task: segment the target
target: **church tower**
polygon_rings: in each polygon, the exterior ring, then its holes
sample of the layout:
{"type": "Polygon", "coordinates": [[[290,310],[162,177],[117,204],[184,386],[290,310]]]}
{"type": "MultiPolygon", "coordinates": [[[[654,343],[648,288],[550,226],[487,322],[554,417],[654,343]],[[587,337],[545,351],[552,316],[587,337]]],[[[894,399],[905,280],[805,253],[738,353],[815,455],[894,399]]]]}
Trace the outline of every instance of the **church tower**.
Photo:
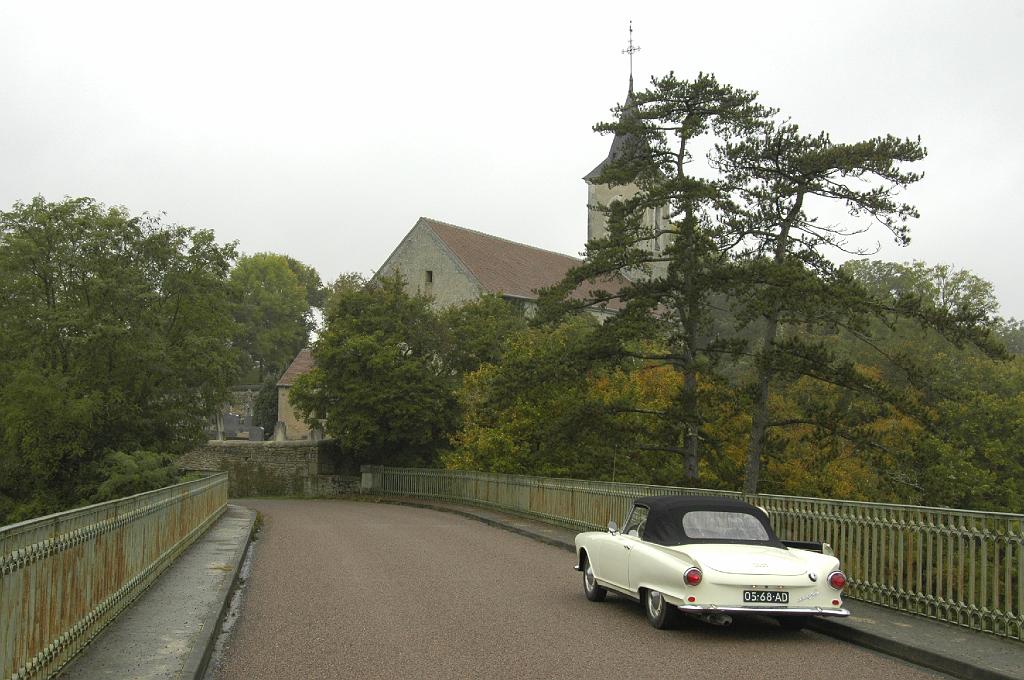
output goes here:
{"type": "MultiPolygon", "coordinates": [[[[582,179],[587,183],[588,197],[588,204],[587,241],[607,235],[608,220],[607,209],[614,201],[623,201],[633,197],[639,190],[636,184],[630,183],[623,185],[601,184],[599,179],[606,166],[628,154],[644,142],[631,133],[616,132],[611,144],[607,157],[582,179]]],[[[655,208],[648,208],[642,218],[643,225],[651,230],[655,237],[645,242],[644,246],[655,255],[660,254],[667,245],[670,237],[666,234],[657,235],[657,231],[668,222],[668,211],[666,205],[655,208]]],[[[632,75],[630,77],[629,88],[622,112],[623,117],[638,115],[634,100],[632,75]]],[[[652,263],[652,275],[656,278],[667,273],[667,264],[662,262],[652,263]]]]}
{"type": "MultiPolygon", "coordinates": [[[[583,178],[588,187],[588,240],[603,237],[607,232],[607,215],[605,211],[615,200],[621,201],[630,198],[639,190],[635,184],[620,185],[600,184],[599,179],[606,167],[615,161],[628,156],[630,151],[643,143],[630,132],[615,132],[607,157],[603,160],[583,178]]],[[[627,119],[631,116],[636,116],[637,111],[634,99],[632,75],[630,76],[629,89],[622,110],[622,119],[627,119]]]]}
{"type": "MultiPolygon", "coordinates": [[[[641,149],[645,142],[630,132],[615,132],[607,157],[583,178],[587,185],[588,195],[588,214],[587,235],[588,241],[606,236],[608,224],[607,208],[615,201],[623,201],[633,197],[640,190],[634,182],[623,185],[601,184],[599,180],[603,171],[609,164],[641,149]]],[[[632,57],[640,48],[632,43],[632,27],[630,23],[629,47],[622,52],[630,56],[630,71],[628,93],[622,106],[621,121],[634,120],[639,114],[635,101],[633,88],[632,57]]],[[[655,234],[669,220],[667,206],[646,209],[641,222],[655,234]]],[[[668,243],[669,235],[657,235],[643,244],[654,255],[660,254],[668,243]]],[[[667,273],[667,262],[652,263],[652,277],[657,278],[667,273]]]]}

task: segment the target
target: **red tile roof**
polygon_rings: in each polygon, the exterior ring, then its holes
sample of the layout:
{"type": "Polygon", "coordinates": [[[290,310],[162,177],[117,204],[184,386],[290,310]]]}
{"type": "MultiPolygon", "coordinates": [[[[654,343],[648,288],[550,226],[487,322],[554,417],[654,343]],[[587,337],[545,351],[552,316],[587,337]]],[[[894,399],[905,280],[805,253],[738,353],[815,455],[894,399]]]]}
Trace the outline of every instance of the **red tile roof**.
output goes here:
{"type": "Polygon", "coordinates": [[[297,355],[288,367],[277,383],[278,388],[284,386],[288,387],[292,386],[298,377],[307,373],[314,367],[315,361],[309,348],[303,348],[297,355]]]}
{"type": "MultiPolygon", "coordinates": [[[[552,286],[561,281],[569,270],[583,262],[578,258],[497,237],[428,218],[421,218],[420,222],[429,226],[479,282],[487,292],[512,297],[536,300],[540,289],[552,286]]],[[[603,284],[583,284],[572,296],[578,298],[587,292],[599,289],[617,291],[625,282],[621,279],[615,278],[603,284]]],[[[608,306],[614,309],[620,306],[613,301],[608,306]]]]}

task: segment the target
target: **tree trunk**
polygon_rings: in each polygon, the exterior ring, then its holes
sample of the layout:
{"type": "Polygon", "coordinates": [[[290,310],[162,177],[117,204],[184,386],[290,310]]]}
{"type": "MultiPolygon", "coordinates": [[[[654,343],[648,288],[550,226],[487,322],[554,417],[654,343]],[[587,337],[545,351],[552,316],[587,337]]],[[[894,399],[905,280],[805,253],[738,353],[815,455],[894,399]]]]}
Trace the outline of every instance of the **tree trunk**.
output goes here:
{"type": "MultiPolygon", "coordinates": [[[[760,479],[761,461],[764,451],[769,420],[770,383],[774,373],[770,361],[762,361],[758,368],[757,388],[752,413],[752,424],[746,464],[744,489],[745,493],[757,493],[760,479]]],[[[782,224],[776,243],[773,261],[777,266],[784,262],[789,250],[788,234],[792,225],[798,217],[802,208],[804,195],[800,192],[782,224]]],[[[780,312],[777,308],[767,315],[763,333],[761,350],[762,358],[770,354],[778,333],[780,312]]]]}
{"type": "MultiPolygon", "coordinates": [[[[757,386],[752,415],[752,424],[746,464],[744,491],[751,494],[757,493],[760,475],[761,459],[764,449],[769,419],[768,401],[770,394],[770,383],[773,373],[771,366],[763,362],[759,368],[757,386]]],[[[768,353],[774,341],[778,328],[778,314],[773,312],[767,320],[762,338],[763,342],[762,353],[768,353]]]]}
{"type": "Polygon", "coordinates": [[[697,267],[696,256],[696,227],[692,211],[688,211],[687,217],[683,221],[682,234],[686,240],[687,254],[687,266],[683,273],[685,297],[682,318],[683,322],[684,360],[684,380],[682,396],[684,427],[684,474],[689,483],[696,485],[699,480],[699,461],[702,449],[700,435],[700,419],[696,360],[702,297],[693,278],[697,267]]]}
{"type": "Polygon", "coordinates": [[[684,436],[684,471],[685,477],[689,483],[696,484],[699,480],[699,462],[701,450],[700,439],[698,432],[699,424],[699,413],[697,409],[697,385],[696,372],[692,368],[685,371],[684,378],[684,402],[687,406],[686,420],[684,436]]]}

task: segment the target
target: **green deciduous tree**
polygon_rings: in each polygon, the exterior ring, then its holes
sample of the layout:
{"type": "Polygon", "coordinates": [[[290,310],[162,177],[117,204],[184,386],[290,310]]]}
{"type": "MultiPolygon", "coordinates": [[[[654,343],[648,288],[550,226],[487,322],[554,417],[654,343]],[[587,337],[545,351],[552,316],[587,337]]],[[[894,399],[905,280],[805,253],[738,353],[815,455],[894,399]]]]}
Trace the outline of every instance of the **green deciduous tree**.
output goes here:
{"type": "Polygon", "coordinates": [[[999,319],[996,323],[996,332],[999,338],[1004,344],[1008,352],[1019,357],[1024,354],[1024,320],[1018,320],[1014,318],[1008,319],[999,319]]]}
{"type": "Polygon", "coordinates": [[[576,316],[561,324],[540,326],[512,334],[506,339],[499,362],[485,364],[465,377],[458,395],[463,413],[460,429],[452,438],[453,450],[442,457],[448,468],[524,474],[657,483],[676,483],[682,478],[682,458],[651,444],[649,413],[667,408],[681,387],[681,375],[667,367],[655,367],[630,359],[609,362],[593,354],[597,323],[589,316],[576,316]]]}
{"type": "Polygon", "coordinates": [[[306,292],[308,306],[315,310],[323,310],[328,291],[322,282],[318,272],[314,268],[299,261],[289,256],[284,256],[289,267],[306,292]]]}
{"type": "Polygon", "coordinates": [[[969,271],[942,264],[930,266],[924,262],[899,263],[862,259],[846,262],[842,267],[858,280],[876,297],[898,299],[912,295],[920,298],[926,306],[959,316],[974,316],[980,321],[997,315],[999,307],[992,284],[969,271]]]}
{"type": "Polygon", "coordinates": [[[904,484],[904,495],[920,503],[950,505],[982,509],[1019,511],[1022,506],[1019,489],[1024,468],[1021,396],[1024,392],[1024,373],[1019,357],[1010,360],[1000,349],[1006,322],[996,317],[998,307],[990,284],[972,273],[942,265],[929,266],[919,262],[904,264],[864,260],[848,262],[842,266],[881,299],[915,301],[921,317],[940,322],[923,324],[911,316],[872,322],[869,349],[854,332],[844,331],[838,336],[838,349],[862,364],[871,364],[891,387],[913,396],[918,432],[890,444],[900,471],[891,476],[904,484]],[[953,330],[967,322],[970,333],[956,334],[943,319],[956,320],[953,330]]]}
{"type": "Polygon", "coordinates": [[[300,350],[308,344],[309,336],[315,325],[314,308],[323,304],[324,293],[317,273],[311,268],[288,256],[271,253],[258,253],[240,258],[230,274],[230,281],[238,327],[237,345],[247,356],[247,365],[255,369],[257,381],[261,382],[267,377],[277,377],[300,350]]]}
{"type": "Polygon", "coordinates": [[[525,329],[527,322],[521,309],[496,295],[484,295],[479,299],[462,305],[449,307],[441,312],[440,320],[446,334],[446,362],[451,370],[463,374],[476,370],[481,364],[498,362],[501,358],[505,339],[513,333],[525,329]]]}
{"type": "Polygon", "coordinates": [[[107,208],[85,197],[50,203],[39,197],[0,214],[0,491],[9,519],[59,509],[92,498],[103,475],[103,460],[114,451],[156,450],[174,453],[196,441],[236,375],[237,359],[230,345],[233,329],[226,279],[235,248],[216,244],[212,232],[162,224],[157,217],[131,215],[123,208],[107,208]]]}
{"type": "Polygon", "coordinates": [[[465,374],[500,358],[505,338],[527,325],[521,309],[496,296],[486,296],[460,306],[437,310],[428,296],[407,294],[401,275],[366,281],[357,275],[343,275],[333,286],[325,310],[325,327],[313,349],[316,367],[293,386],[290,397],[305,420],[326,420],[326,431],[353,464],[377,463],[396,464],[436,464],[438,453],[447,448],[449,439],[460,417],[455,393],[465,374]]]}
{"type": "Polygon", "coordinates": [[[444,330],[427,297],[406,295],[401,277],[383,278],[367,283],[350,276],[337,283],[327,305],[324,330],[313,347],[316,368],[296,381],[289,398],[306,420],[326,420],[325,432],[337,441],[342,451],[357,463],[432,464],[439,449],[445,446],[456,421],[454,390],[457,378],[444,361],[444,330]]]}

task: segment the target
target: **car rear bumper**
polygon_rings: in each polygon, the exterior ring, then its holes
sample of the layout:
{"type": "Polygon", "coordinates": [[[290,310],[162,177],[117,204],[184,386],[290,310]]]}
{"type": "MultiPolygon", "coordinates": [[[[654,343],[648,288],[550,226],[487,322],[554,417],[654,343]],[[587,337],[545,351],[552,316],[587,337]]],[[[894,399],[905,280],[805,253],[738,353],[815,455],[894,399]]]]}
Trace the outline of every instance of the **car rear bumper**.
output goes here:
{"type": "Polygon", "coordinates": [[[775,616],[805,616],[810,615],[828,617],[843,617],[851,615],[849,611],[841,608],[837,609],[813,607],[798,608],[794,607],[730,606],[702,605],[689,604],[685,605],[677,605],[678,609],[684,613],[705,614],[714,613],[737,614],[761,614],[775,616]]]}

